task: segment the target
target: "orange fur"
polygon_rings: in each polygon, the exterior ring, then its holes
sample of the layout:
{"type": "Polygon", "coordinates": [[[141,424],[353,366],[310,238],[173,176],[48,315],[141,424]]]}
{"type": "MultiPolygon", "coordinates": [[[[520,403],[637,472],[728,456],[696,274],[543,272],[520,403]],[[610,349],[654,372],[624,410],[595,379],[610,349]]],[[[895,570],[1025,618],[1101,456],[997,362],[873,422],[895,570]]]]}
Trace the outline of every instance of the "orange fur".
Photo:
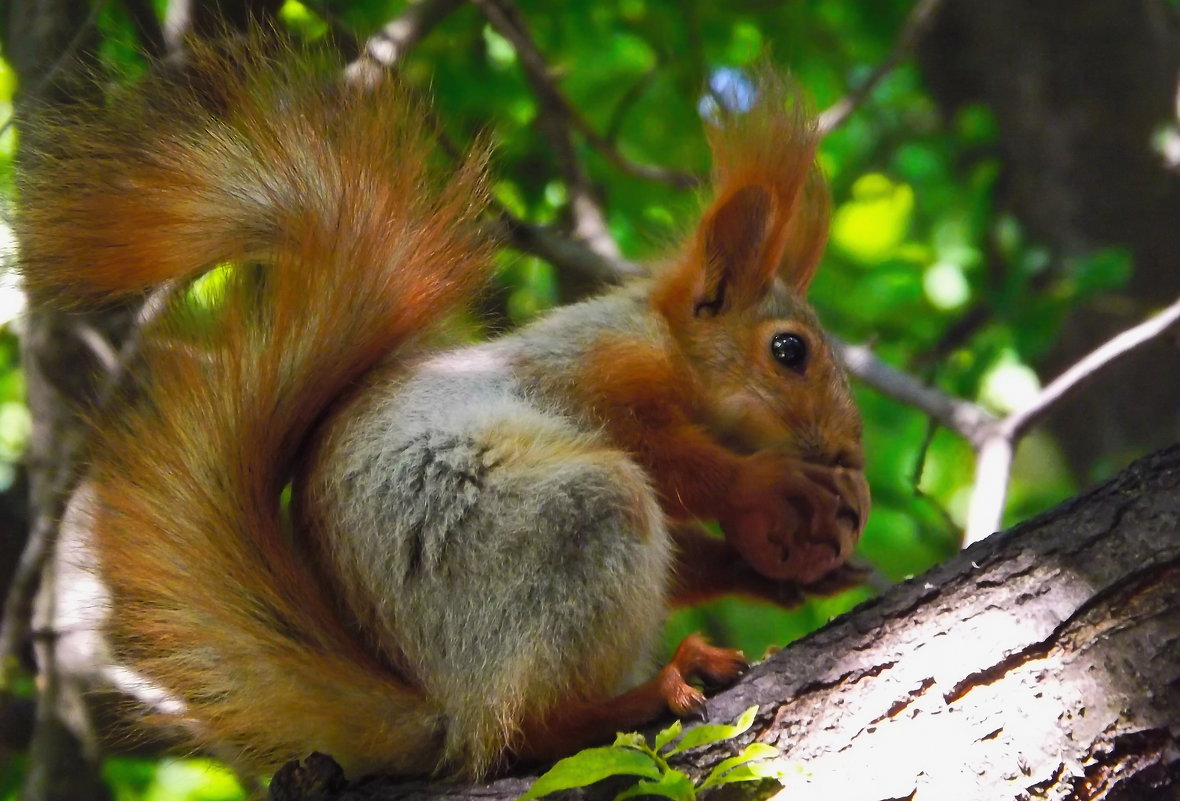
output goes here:
{"type": "MultiPolygon", "coordinates": [[[[479,155],[442,181],[417,122],[421,115],[392,84],[363,89],[332,84],[288,60],[275,65],[247,51],[198,51],[189,85],[155,82],[106,108],[48,122],[23,183],[19,228],[26,279],[35,293],[68,302],[126,295],[234,262],[212,323],[190,317],[182,300],[146,342],[144,392],[131,393],[124,413],[97,432],[91,475],[96,488],[95,543],[116,610],[109,631],[121,657],[184,704],[183,721],[199,743],[239,748],[241,764],[263,770],[318,748],[354,771],[485,773],[507,754],[546,759],[642,723],[668,708],[684,714],[703,702],[689,679],[729,680],[745,667],[741,655],[689,638],[655,678],[611,699],[638,656],[611,619],[573,659],[562,639],[544,675],[531,660],[538,645],[497,618],[481,629],[502,648],[491,666],[477,648],[467,664],[512,685],[498,706],[479,694],[490,686],[446,666],[434,672],[462,679],[444,700],[485,714],[474,735],[426,689],[435,674],[414,675],[407,638],[378,642],[385,585],[362,599],[373,563],[385,570],[381,548],[342,568],[329,564],[335,535],[313,474],[340,466],[340,433],[374,406],[394,410],[398,382],[434,325],[481,284],[483,253],[468,234],[486,194],[479,155]],[[282,516],[279,499],[300,459],[312,485],[293,527],[282,516]]],[[[611,568],[628,611],[646,601],[653,634],[663,605],[735,591],[790,604],[776,579],[811,581],[840,564],[859,532],[869,499],[859,472],[859,421],[833,354],[803,299],[826,237],[827,193],[814,162],[816,134],[797,100],[764,74],[760,99],[748,114],[720,120],[709,135],[716,159],[716,196],[678,259],[639,294],[626,287],[609,320],[561,316],[578,330],[537,326],[519,335],[509,379],[556,401],[525,414],[527,431],[503,425],[481,456],[500,469],[627,478],[626,496],[598,489],[617,522],[601,530],[643,557],[576,580],[602,597],[611,568]],[[784,327],[810,340],[809,369],[791,372],[768,356],[767,338],[784,327]],[[687,518],[718,518],[728,541],[706,540],[687,518]],[[669,582],[666,515],[680,549],[677,578],[669,582]],[[586,355],[556,366],[570,339],[587,346],[586,355]],[[840,520],[840,504],[855,506],[858,521],[840,520]],[[583,318],[603,327],[579,341],[583,318]]],[[[498,616],[517,599],[502,592],[480,608],[498,616]]],[[[528,537],[561,539],[576,532],[523,526],[528,537]]],[[[551,611],[566,619],[576,604],[560,593],[551,611]]],[[[376,515],[371,540],[384,547],[385,519],[376,515]]],[[[379,492],[343,510],[382,505],[379,492]]],[[[431,596],[420,610],[452,599],[431,596]]]]}
{"type": "Polygon", "coordinates": [[[671,660],[652,679],[614,698],[581,703],[566,702],[552,715],[542,718],[531,717],[523,723],[521,757],[531,760],[550,761],[577,749],[606,739],[622,729],[632,728],[657,717],[668,708],[681,717],[698,711],[704,702],[704,695],[688,682],[701,679],[717,684],[728,683],[743,673],[748,666],[744,656],[738,651],[712,647],[698,635],[689,635],[679,645],[671,660]]]}
{"type": "MultiPolygon", "coordinates": [[[[707,129],[714,158],[714,209],[723,208],[735,193],[755,187],[768,191],[770,203],[765,240],[758,258],[761,264],[757,272],[770,276],[777,273],[799,292],[805,291],[816,269],[826,241],[829,203],[827,187],[814,161],[819,138],[805,102],[799,92],[765,66],[756,75],[757,95],[751,108],[741,113],[722,112],[719,120],[707,129]]],[[[696,246],[698,256],[704,252],[708,244],[698,239],[696,246]]],[[[709,231],[707,221],[701,231],[709,231]]]]}
{"type": "Polygon", "coordinates": [[[815,272],[827,238],[830,201],[827,186],[814,160],[820,138],[799,92],[764,67],[757,77],[758,93],[751,108],[744,112],[721,111],[718,119],[706,129],[714,157],[714,198],[679,264],[663,273],[652,297],[655,304],[674,324],[696,309],[690,299],[711,301],[722,276],[717,274],[719,255],[724,261],[726,249],[743,248],[751,252],[728,254],[729,260],[740,262],[740,269],[729,271],[729,304],[739,306],[759,297],[776,275],[801,295],[805,293],[815,272]]]}
{"type": "Polygon", "coordinates": [[[766,576],[812,582],[844,562],[858,537],[870,502],[861,470],[861,424],[837,358],[804,299],[827,237],[828,192],[814,159],[819,136],[798,95],[764,69],[753,106],[744,113],[724,113],[708,132],[714,155],[715,196],[680,256],[653,281],[648,301],[666,323],[672,343],[606,340],[584,366],[576,393],[587,399],[598,421],[650,472],[669,515],[720,520],[731,545],[766,576]],[[804,337],[811,355],[805,371],[795,373],[774,362],[767,344],[781,330],[804,337]],[[830,525],[846,511],[846,524],[830,525]]]}
{"type": "Polygon", "coordinates": [[[151,86],[121,106],[79,117],[72,128],[46,131],[51,144],[23,177],[20,229],[25,278],[35,290],[116,296],[192,275],[213,264],[256,258],[270,267],[264,279],[245,267],[234,270],[206,334],[178,308],[148,340],[145,375],[163,391],[134,396],[121,417],[104,421],[94,445],[93,478],[101,501],[93,529],[105,579],[114,597],[110,634],[120,655],[184,704],[198,741],[238,747],[242,764],[265,770],[316,747],[352,768],[420,772],[433,766],[434,713],[409,680],[375,658],[339,613],[329,588],[290,546],[278,503],[297,450],[326,407],[375,362],[402,354],[484,281],[484,255],[468,233],[485,194],[480,157],[445,182],[430,168],[431,148],[414,121],[419,117],[395,84],[363,90],[329,85],[305,67],[246,65],[205,50],[196,69],[210,77],[242,69],[247,80],[224,82],[224,110],[203,111],[207,98],[184,86],[151,86]]]}
{"type": "Polygon", "coordinates": [[[657,344],[619,339],[603,342],[589,361],[579,370],[579,384],[571,391],[592,407],[600,423],[609,431],[613,440],[632,454],[645,467],[660,494],[665,513],[677,518],[696,517],[714,519],[725,506],[725,497],[735,478],[739,457],[716,441],[699,423],[700,411],[693,406],[703,392],[693,379],[690,370],[657,344]]]}

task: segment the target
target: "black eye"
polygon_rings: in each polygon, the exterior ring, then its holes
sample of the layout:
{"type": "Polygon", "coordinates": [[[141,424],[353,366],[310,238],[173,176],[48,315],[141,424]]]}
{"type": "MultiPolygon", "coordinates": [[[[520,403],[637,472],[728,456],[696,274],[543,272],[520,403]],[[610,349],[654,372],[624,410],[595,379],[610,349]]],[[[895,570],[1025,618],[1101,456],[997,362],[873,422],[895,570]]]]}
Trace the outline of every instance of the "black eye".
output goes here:
{"type": "Polygon", "coordinates": [[[793,333],[780,332],[773,336],[770,347],[773,357],[781,364],[797,372],[802,373],[806,367],[808,355],[807,342],[800,336],[793,333]]]}

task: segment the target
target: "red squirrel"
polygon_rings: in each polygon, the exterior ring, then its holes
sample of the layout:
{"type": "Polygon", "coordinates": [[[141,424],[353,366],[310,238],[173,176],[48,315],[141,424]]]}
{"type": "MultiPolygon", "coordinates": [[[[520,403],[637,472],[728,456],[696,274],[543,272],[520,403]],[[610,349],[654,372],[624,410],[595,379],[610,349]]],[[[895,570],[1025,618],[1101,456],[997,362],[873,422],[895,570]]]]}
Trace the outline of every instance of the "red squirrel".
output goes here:
{"type": "Polygon", "coordinates": [[[727,682],[746,668],[742,655],[689,636],[653,679],[649,660],[668,607],[729,593],[790,602],[810,588],[830,588],[856,543],[869,510],[858,414],[837,356],[804,298],[826,240],[829,199],[816,159],[817,129],[782,81],[763,79],[753,107],[705,122],[715,162],[712,195],[695,229],[649,276],[562,309],[499,339],[462,347],[439,346],[444,323],[485,283],[490,245],[477,231],[488,193],[483,149],[455,167],[434,153],[420,108],[394,80],[362,87],[329,78],[295,58],[220,53],[199,49],[185,81],[152,78],[109,104],[43,123],[21,180],[18,226],[24,277],[35,294],[77,306],[184,283],[221,266],[211,311],[194,313],[190,295],[176,291],[171,310],[147,333],[125,406],[96,423],[88,476],[96,494],[92,543],[112,600],[107,633],[118,657],[180,703],[173,722],[250,769],[267,770],[318,749],[353,771],[483,777],[512,760],[556,758],[666,713],[691,714],[705,701],[693,681],[727,682]],[[701,528],[718,521],[723,540],[701,528]]]}

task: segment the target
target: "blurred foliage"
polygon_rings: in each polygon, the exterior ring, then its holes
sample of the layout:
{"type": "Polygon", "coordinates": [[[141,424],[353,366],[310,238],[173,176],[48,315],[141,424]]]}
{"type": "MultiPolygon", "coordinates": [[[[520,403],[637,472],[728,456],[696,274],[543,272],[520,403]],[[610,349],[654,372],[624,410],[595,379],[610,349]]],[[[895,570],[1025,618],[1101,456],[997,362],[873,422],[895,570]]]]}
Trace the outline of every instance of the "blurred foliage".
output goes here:
{"type": "Polygon", "coordinates": [[[149,759],[111,758],[104,765],[103,775],[113,795],[113,801],[236,801],[244,797],[243,791],[233,773],[212,760],[198,758],[153,760],[149,759]]]}
{"type": "MultiPolygon", "coordinates": [[[[241,801],[246,795],[234,774],[219,763],[205,758],[167,758],[163,759],[112,757],[103,762],[102,776],[110,792],[112,801],[241,801]]],[[[25,760],[22,756],[6,762],[0,759],[0,801],[17,801],[25,760]]]]}
{"type": "MultiPolygon", "coordinates": [[[[997,180],[996,125],[987,107],[965,107],[951,119],[940,115],[913,65],[906,62],[886,76],[866,102],[823,142],[821,157],[835,200],[831,245],[811,298],[831,330],[848,341],[870,341],[882,358],[945,389],[1003,412],[1041,384],[1034,366],[1054,342],[1065,313],[1087,296],[1119,287],[1131,268],[1125,253],[1110,250],[1061,263],[993,206],[997,180]]],[[[798,0],[720,4],[674,0],[609,0],[561,3],[521,0],[520,7],[562,90],[591,126],[634,162],[707,174],[710,163],[700,124],[701,90],[710,76],[768,58],[790,71],[824,109],[870,73],[891,48],[913,0],[798,0]]],[[[460,145],[487,131],[497,141],[495,198],[512,213],[539,224],[565,220],[568,194],[537,124],[538,108],[512,45],[468,5],[459,8],[411,52],[402,69],[408,80],[432,96],[446,135],[460,145]]],[[[858,386],[874,505],[860,551],[892,581],[919,573],[957,551],[973,471],[972,450],[952,433],[933,431],[923,414],[858,386]]],[[[658,257],[692,222],[702,195],[623,174],[576,136],[578,151],[603,200],[612,233],[628,258],[658,257]]],[[[788,612],[729,599],[675,615],[668,625],[667,645],[697,629],[754,657],[807,633],[870,595],[861,590],[788,612]]],[[[199,760],[159,763],[119,759],[109,763],[106,776],[117,799],[229,799],[240,792],[225,773],[199,760]]],[[[29,429],[17,352],[21,298],[11,282],[0,284],[0,491],[10,483],[29,429]]],[[[1025,441],[1017,456],[1007,519],[1014,522],[1072,494],[1077,488],[1051,438],[1039,432],[1025,441]]],[[[561,301],[565,282],[550,264],[506,251],[496,258],[497,282],[506,324],[522,324],[561,301]]],[[[366,36],[402,11],[405,0],[328,0],[314,6],[288,0],[281,17],[301,38],[323,38],[331,22],[366,36]]],[[[135,48],[134,30],[120,4],[106,4],[98,17],[102,63],[121,80],[146,69],[135,48]]],[[[8,127],[0,138],[0,187],[10,194],[15,131],[8,127]]],[[[0,63],[0,113],[9,111],[15,82],[11,70],[0,63]]],[[[11,798],[20,762],[0,763],[0,798],[11,798]]]]}

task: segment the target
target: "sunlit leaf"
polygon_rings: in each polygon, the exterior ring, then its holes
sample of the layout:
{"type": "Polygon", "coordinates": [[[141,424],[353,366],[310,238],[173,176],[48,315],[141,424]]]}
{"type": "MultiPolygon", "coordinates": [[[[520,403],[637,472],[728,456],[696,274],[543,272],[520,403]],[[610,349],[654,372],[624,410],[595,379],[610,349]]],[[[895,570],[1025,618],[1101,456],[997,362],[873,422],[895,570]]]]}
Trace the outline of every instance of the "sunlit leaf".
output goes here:
{"type": "Polygon", "coordinates": [[[696,797],[696,789],[688,776],[676,770],[669,770],[665,774],[655,781],[641,781],[616,795],[614,801],[640,796],[656,796],[669,798],[675,801],[693,801],[696,797]]]}
{"type": "Polygon", "coordinates": [[[537,779],[529,789],[518,801],[528,801],[557,791],[589,785],[611,776],[622,775],[635,775],[654,780],[661,776],[660,769],[651,757],[644,753],[628,748],[602,747],[587,749],[558,762],[548,771],[537,779]]]}
{"type": "Polygon", "coordinates": [[[646,749],[646,741],[642,734],[635,732],[618,732],[615,741],[611,744],[615,747],[622,747],[640,750],[646,749]]]}
{"type": "Polygon", "coordinates": [[[514,64],[516,60],[516,50],[509,40],[495,30],[489,25],[485,25],[483,29],[483,36],[489,59],[495,67],[502,69],[506,68],[514,64]]]}
{"type": "Polygon", "coordinates": [[[706,724],[690,729],[668,753],[675,754],[691,748],[710,744],[735,737],[747,731],[753,723],[758,710],[758,706],[751,706],[744,712],[734,724],[706,724]]]}
{"type": "Polygon", "coordinates": [[[287,26],[308,41],[314,41],[324,36],[330,29],[324,19],[298,0],[285,0],[279,11],[279,17],[287,26]]]}
{"type": "Polygon", "coordinates": [[[942,261],[932,265],[926,270],[923,280],[923,286],[926,296],[935,307],[947,311],[962,307],[971,297],[970,285],[965,277],[961,266],[952,262],[942,261]]]}
{"type": "Polygon", "coordinates": [[[654,739],[654,749],[658,751],[681,734],[683,729],[683,725],[682,721],[678,719],[669,726],[659,731],[654,739]]]}
{"type": "Polygon", "coordinates": [[[701,783],[701,789],[727,783],[732,780],[725,777],[735,768],[748,762],[775,757],[780,753],[778,749],[768,744],[755,742],[750,744],[737,755],[724,760],[717,764],[706,779],[701,783]]]}
{"type": "Polygon", "coordinates": [[[1008,352],[984,377],[979,396],[979,401],[994,410],[1003,413],[1011,412],[1028,404],[1036,397],[1040,389],[1040,381],[1035,371],[1030,367],[1019,362],[1014,353],[1008,352]]]}
{"type": "Polygon", "coordinates": [[[186,291],[186,298],[195,308],[207,311],[216,309],[224,298],[230,281],[234,274],[234,267],[230,265],[222,265],[211,270],[193,281],[186,291]]]}
{"type": "Polygon", "coordinates": [[[838,207],[832,220],[831,239],[833,245],[858,262],[867,266],[876,264],[890,257],[906,237],[914,205],[914,191],[908,184],[896,183],[878,172],[862,176],[852,187],[852,198],[838,207]]]}

